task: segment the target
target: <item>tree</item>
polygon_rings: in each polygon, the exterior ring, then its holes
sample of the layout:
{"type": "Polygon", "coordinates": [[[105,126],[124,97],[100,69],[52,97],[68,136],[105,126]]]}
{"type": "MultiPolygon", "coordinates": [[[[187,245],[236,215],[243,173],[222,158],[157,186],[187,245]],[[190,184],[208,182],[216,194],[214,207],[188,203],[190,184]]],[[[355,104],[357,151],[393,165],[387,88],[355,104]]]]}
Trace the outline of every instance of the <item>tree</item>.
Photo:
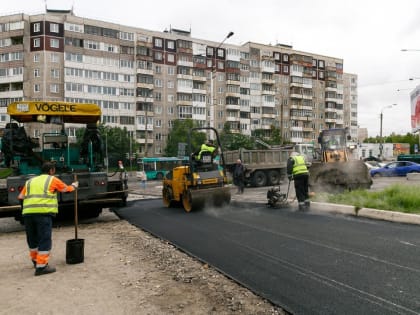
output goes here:
{"type": "MultiPolygon", "coordinates": [[[[186,155],[190,154],[188,146],[188,136],[190,133],[190,129],[198,127],[198,123],[190,119],[185,120],[175,120],[172,128],[168,136],[167,142],[166,146],[164,150],[165,156],[178,156],[178,143],[183,143],[187,144],[185,153],[186,155]]],[[[197,131],[191,134],[191,147],[192,151],[197,150],[206,140],[206,133],[197,131]]]]}
{"type": "Polygon", "coordinates": [[[232,133],[230,129],[230,127],[229,123],[225,123],[224,128],[220,135],[220,139],[222,146],[223,150],[236,150],[240,148],[251,149],[253,148],[254,144],[251,138],[251,137],[241,134],[232,133]]]}
{"type": "MultiPolygon", "coordinates": [[[[118,160],[126,160],[126,153],[134,153],[138,151],[139,146],[133,137],[130,141],[130,133],[125,126],[124,128],[106,126],[101,124],[98,127],[104,147],[103,149],[108,152],[109,166],[116,165],[118,160]],[[131,151],[130,148],[130,142],[131,144],[131,151]]],[[[76,131],[77,144],[80,146],[83,140],[83,136],[85,132],[86,128],[81,128],[76,131]]]]}

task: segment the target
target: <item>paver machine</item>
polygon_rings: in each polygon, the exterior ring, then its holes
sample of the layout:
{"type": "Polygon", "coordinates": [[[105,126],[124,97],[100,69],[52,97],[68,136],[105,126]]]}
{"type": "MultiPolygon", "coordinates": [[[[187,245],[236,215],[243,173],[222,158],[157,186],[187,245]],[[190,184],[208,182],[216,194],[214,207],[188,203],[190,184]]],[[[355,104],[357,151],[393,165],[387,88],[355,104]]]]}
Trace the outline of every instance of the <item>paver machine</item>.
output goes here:
{"type": "MultiPolygon", "coordinates": [[[[94,217],[99,215],[103,208],[125,204],[128,194],[127,184],[124,178],[116,179],[110,179],[104,169],[104,147],[97,126],[101,116],[101,111],[99,106],[95,104],[46,101],[22,101],[11,103],[8,107],[7,112],[11,119],[3,131],[2,150],[4,157],[4,165],[3,170],[8,170],[11,174],[0,182],[0,217],[15,216],[16,219],[20,219],[20,206],[17,197],[26,180],[41,173],[41,167],[44,161],[54,162],[56,166],[56,176],[69,185],[76,177],[79,182],[78,195],[79,214],[83,217],[94,217]],[[68,123],[75,127],[85,127],[85,132],[80,145],[71,142],[66,129],[68,123]]],[[[58,197],[59,205],[59,214],[63,215],[74,207],[74,199],[72,194],[59,193],[58,197]]]]}
{"type": "Polygon", "coordinates": [[[209,127],[204,127],[200,128],[192,128],[189,133],[188,138],[188,152],[189,158],[188,162],[184,165],[176,167],[166,174],[163,180],[162,196],[164,205],[170,207],[181,204],[186,212],[201,209],[206,206],[211,206],[220,207],[230,202],[231,196],[230,188],[228,185],[223,152],[218,134],[216,129],[209,127]],[[201,152],[199,158],[193,153],[192,144],[192,133],[206,130],[211,130],[215,135],[217,143],[216,149],[213,153],[209,152],[201,152]]]}
{"type": "Polygon", "coordinates": [[[347,141],[350,137],[347,129],[338,128],[336,129],[329,129],[321,131],[318,140],[320,148],[316,155],[319,159],[314,159],[309,169],[309,185],[312,191],[340,192],[345,190],[364,189],[369,189],[373,183],[367,167],[362,161],[350,159],[347,145],[347,141]]]}

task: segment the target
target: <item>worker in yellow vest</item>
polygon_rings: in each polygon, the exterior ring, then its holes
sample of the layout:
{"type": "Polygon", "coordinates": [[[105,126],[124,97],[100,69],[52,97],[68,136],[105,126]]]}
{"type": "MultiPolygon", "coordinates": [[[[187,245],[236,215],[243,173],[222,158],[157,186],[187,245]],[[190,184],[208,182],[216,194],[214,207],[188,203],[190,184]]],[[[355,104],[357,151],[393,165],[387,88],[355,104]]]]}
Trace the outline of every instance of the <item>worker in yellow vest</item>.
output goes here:
{"type": "Polygon", "coordinates": [[[294,180],[294,185],[295,189],[296,197],[298,201],[298,206],[301,211],[309,210],[310,205],[309,194],[309,172],[307,168],[305,158],[297,152],[291,152],[290,156],[287,162],[287,172],[289,180],[294,180]]]}
{"type": "Polygon", "coordinates": [[[52,245],[52,221],[58,212],[58,207],[57,192],[71,192],[78,188],[78,181],[73,182],[71,185],[67,185],[55,176],[55,163],[47,162],[42,165],[42,174],[27,180],[17,199],[23,200],[22,213],[25,226],[27,242],[29,249],[29,254],[35,268],[35,276],[52,273],[57,270],[48,264],[52,245]]]}

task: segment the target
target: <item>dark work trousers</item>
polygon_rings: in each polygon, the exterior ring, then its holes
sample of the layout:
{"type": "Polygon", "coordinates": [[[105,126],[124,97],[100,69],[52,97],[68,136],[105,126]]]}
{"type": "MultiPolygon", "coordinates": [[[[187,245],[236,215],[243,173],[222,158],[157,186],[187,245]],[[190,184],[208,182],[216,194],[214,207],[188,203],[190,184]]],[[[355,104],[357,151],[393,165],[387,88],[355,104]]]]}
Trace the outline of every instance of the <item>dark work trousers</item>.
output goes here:
{"type": "Polygon", "coordinates": [[[244,188],[245,186],[243,178],[238,178],[237,183],[238,188],[238,192],[242,194],[244,192],[244,188]]]}
{"type": "Polygon", "coordinates": [[[50,252],[52,245],[52,238],[51,240],[52,232],[52,226],[53,216],[49,214],[29,214],[23,216],[26,231],[27,243],[30,249],[34,249],[37,248],[39,252],[50,252]]]}
{"type": "Polygon", "coordinates": [[[307,174],[299,174],[293,176],[296,196],[299,203],[302,203],[309,198],[308,195],[308,183],[309,175],[307,174]]]}

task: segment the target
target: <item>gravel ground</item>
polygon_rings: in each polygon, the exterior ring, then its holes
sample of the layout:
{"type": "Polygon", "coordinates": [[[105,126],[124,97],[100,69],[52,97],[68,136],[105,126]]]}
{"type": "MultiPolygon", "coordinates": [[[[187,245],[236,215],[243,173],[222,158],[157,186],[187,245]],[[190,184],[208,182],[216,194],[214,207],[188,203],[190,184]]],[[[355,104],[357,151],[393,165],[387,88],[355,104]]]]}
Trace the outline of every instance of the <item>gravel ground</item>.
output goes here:
{"type": "MultiPolygon", "coordinates": [[[[288,314],[280,308],[273,305],[215,270],[180,251],[170,244],[155,237],[121,220],[110,211],[104,211],[99,218],[80,222],[78,230],[79,238],[85,239],[85,260],[82,264],[70,265],[65,263],[66,240],[74,238],[74,227],[70,224],[62,224],[53,229],[53,248],[50,263],[57,268],[57,272],[39,277],[33,277],[34,270],[27,256],[27,250],[23,228],[11,218],[0,219],[0,270],[2,270],[2,285],[0,289],[2,300],[1,314],[198,314],[288,314]]],[[[158,194],[148,190],[159,191],[159,187],[150,186],[147,191],[134,191],[130,196],[129,200],[151,197],[158,194]]]]}

